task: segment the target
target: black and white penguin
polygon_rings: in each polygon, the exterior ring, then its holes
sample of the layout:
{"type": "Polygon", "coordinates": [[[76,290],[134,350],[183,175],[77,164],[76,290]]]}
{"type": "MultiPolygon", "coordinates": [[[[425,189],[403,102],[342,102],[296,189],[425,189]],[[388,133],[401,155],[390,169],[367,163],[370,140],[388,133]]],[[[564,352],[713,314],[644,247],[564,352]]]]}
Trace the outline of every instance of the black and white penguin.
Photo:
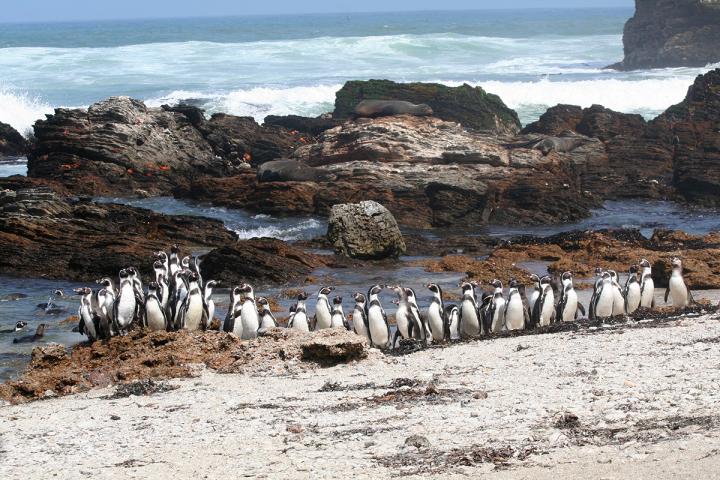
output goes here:
{"type": "Polygon", "coordinates": [[[260,325],[260,320],[254,294],[254,289],[248,284],[244,283],[240,285],[241,292],[245,295],[244,296],[240,309],[240,316],[242,323],[242,333],[241,338],[246,340],[257,338],[257,331],[260,325]]]}
{"type": "Polygon", "coordinates": [[[578,297],[573,284],[573,276],[571,272],[564,272],[561,277],[562,288],[564,292],[557,308],[557,320],[563,322],[570,322],[575,320],[580,312],[583,316],[586,314],[584,306],[579,302],[578,297]]]}
{"type": "Polygon", "coordinates": [[[528,322],[529,324],[529,312],[526,304],[519,290],[519,282],[515,279],[511,279],[508,286],[509,286],[508,297],[505,306],[504,316],[505,324],[505,329],[509,331],[519,330],[523,330],[528,322]]]}
{"type": "Polygon", "coordinates": [[[164,308],[158,294],[159,287],[157,282],[150,282],[148,285],[148,292],[145,301],[146,327],[152,331],[165,331],[170,328],[164,308]]]}
{"type": "Polygon", "coordinates": [[[172,309],[170,305],[170,287],[166,275],[160,275],[157,282],[158,286],[158,291],[159,297],[167,318],[170,319],[172,314],[172,309]]]}
{"type": "Polygon", "coordinates": [[[532,274],[530,277],[533,282],[533,287],[528,298],[528,307],[531,314],[534,310],[535,304],[542,294],[542,290],[540,286],[540,279],[538,275],[532,274]]]}
{"type": "Polygon", "coordinates": [[[483,333],[482,324],[476,298],[475,288],[475,284],[471,282],[461,282],[460,286],[462,294],[462,297],[459,309],[460,333],[461,337],[470,338],[479,336],[483,333]]]}
{"type": "Polygon", "coordinates": [[[444,312],[444,316],[446,320],[448,337],[447,340],[455,341],[461,339],[460,324],[460,311],[457,305],[449,304],[445,306],[444,312]]]}
{"type": "Polygon", "coordinates": [[[590,320],[595,320],[596,316],[594,311],[594,307],[597,299],[597,295],[602,285],[602,278],[604,271],[599,267],[595,267],[595,280],[593,286],[593,291],[591,296],[590,303],[588,309],[588,316],[590,320]]]}
{"type": "Polygon", "coordinates": [[[78,311],[79,324],[78,325],[78,330],[80,334],[86,335],[91,343],[95,341],[99,338],[98,332],[99,328],[99,319],[93,312],[91,302],[91,298],[93,293],[91,289],[87,287],[82,288],[78,288],[74,290],[80,297],[80,305],[78,311]]]}
{"type": "Polygon", "coordinates": [[[625,309],[626,313],[631,314],[637,310],[640,306],[641,298],[641,293],[640,282],[638,281],[637,274],[639,270],[639,265],[632,265],[629,270],[627,279],[624,288],[623,295],[625,299],[625,309]]]}
{"type": "Polygon", "coordinates": [[[390,288],[398,295],[397,303],[398,307],[395,314],[396,328],[392,343],[394,349],[397,347],[400,339],[410,339],[410,312],[404,287],[398,286],[394,286],[390,288]]]}
{"type": "Polygon", "coordinates": [[[241,297],[241,293],[240,287],[234,287],[230,293],[230,304],[223,325],[223,331],[227,333],[233,333],[238,336],[242,336],[242,323],[239,319],[239,309],[241,297]]]}
{"type": "MultiPolygon", "coordinates": [[[[163,251],[158,251],[155,255],[156,261],[160,263],[160,268],[162,272],[167,279],[171,273],[169,267],[169,259],[167,253],[163,251]]],[[[156,271],[156,282],[157,280],[157,269],[156,271]]]]}
{"type": "Polygon", "coordinates": [[[64,297],[64,293],[62,289],[54,289],[51,293],[46,303],[42,303],[37,305],[39,309],[43,310],[46,315],[58,315],[62,313],[66,312],[67,309],[55,303],[58,300],[63,297],[64,297]]]}
{"type": "Polygon", "coordinates": [[[354,296],[355,305],[352,316],[352,321],[353,329],[356,334],[369,339],[368,328],[368,324],[366,312],[366,305],[367,301],[365,295],[361,293],[356,293],[354,296]]]}
{"type": "Polygon", "coordinates": [[[540,286],[542,293],[538,300],[535,304],[533,314],[534,320],[534,324],[540,327],[544,327],[549,325],[555,321],[556,310],[555,303],[555,296],[550,276],[545,276],[540,279],[540,286]]]}
{"type": "Polygon", "coordinates": [[[665,294],[665,304],[670,296],[674,308],[686,308],[694,302],[690,289],[688,288],[683,276],[683,272],[682,261],[678,258],[673,258],[672,263],[672,273],[665,294]]]}
{"type": "Polygon", "coordinates": [[[427,313],[427,320],[432,336],[433,342],[442,342],[449,336],[448,332],[448,328],[443,299],[442,290],[440,286],[436,284],[428,284],[427,287],[433,296],[427,313]]]}
{"type": "Polygon", "coordinates": [[[186,274],[190,272],[178,270],[172,279],[170,288],[171,292],[168,304],[171,311],[170,319],[173,324],[175,329],[178,330],[183,327],[181,327],[180,317],[181,307],[184,303],[189,291],[189,286],[186,274]]]}
{"type": "Polygon", "coordinates": [[[295,306],[295,310],[292,314],[288,322],[288,328],[304,332],[310,332],[310,327],[307,314],[306,301],[308,296],[304,291],[298,295],[297,303],[295,306]]]}
{"type": "Polygon", "coordinates": [[[14,344],[23,343],[30,343],[38,341],[43,338],[47,326],[43,323],[38,326],[35,333],[32,335],[25,336],[18,338],[14,338],[13,341],[14,344]]]}
{"type": "Polygon", "coordinates": [[[417,302],[417,298],[415,292],[412,288],[406,287],[404,289],[408,306],[410,322],[408,332],[412,338],[420,341],[422,345],[426,346],[432,342],[432,334],[425,317],[422,316],[417,302]]]}
{"type": "Polygon", "coordinates": [[[330,286],[321,288],[318,293],[312,328],[316,331],[319,330],[331,328],[331,316],[332,308],[328,296],[335,288],[330,286]]]}
{"type": "Polygon", "coordinates": [[[190,270],[190,256],[185,256],[181,258],[180,266],[182,270],[190,270]]]}
{"type": "Polygon", "coordinates": [[[97,309],[96,313],[100,319],[100,326],[98,334],[103,339],[107,340],[114,334],[113,330],[114,318],[114,304],[116,297],[116,291],[111,279],[107,278],[103,278],[96,282],[101,286],[97,293],[97,309]]]}
{"type": "Polygon", "coordinates": [[[153,268],[155,275],[155,282],[158,283],[161,276],[163,276],[167,277],[168,273],[168,272],[164,264],[161,260],[156,260],[153,264],[153,268]]]}
{"type": "Polygon", "coordinates": [[[173,278],[181,269],[179,254],[179,249],[177,245],[173,245],[171,248],[171,252],[168,260],[168,264],[169,278],[173,278]]]}
{"type": "Polygon", "coordinates": [[[268,300],[264,297],[258,297],[257,302],[260,319],[260,326],[259,330],[266,330],[278,327],[278,324],[270,308],[268,300]]]}
{"type": "Polygon", "coordinates": [[[594,315],[596,319],[605,319],[611,317],[613,313],[613,307],[615,300],[615,288],[612,281],[612,278],[609,272],[604,272],[602,276],[602,280],[596,294],[593,307],[594,315]]]}
{"type": "Polygon", "coordinates": [[[384,288],[378,284],[369,289],[368,296],[368,308],[367,313],[369,337],[371,346],[386,350],[391,344],[390,329],[387,317],[379,299],[379,294],[384,288]]]}
{"type": "Polygon", "coordinates": [[[655,308],[654,282],[652,278],[652,269],[648,259],[642,259],[640,263],[641,270],[641,278],[640,282],[641,294],[640,308],[655,308]]]}
{"type": "Polygon", "coordinates": [[[610,273],[613,287],[614,300],[613,305],[613,316],[625,315],[625,300],[622,292],[622,288],[619,282],[619,277],[616,271],[612,270],[608,270],[608,273],[610,273]]]}
{"type": "Polygon", "coordinates": [[[214,319],[215,309],[215,303],[212,297],[212,293],[214,288],[217,284],[217,282],[213,280],[210,280],[202,287],[203,291],[204,306],[205,316],[205,324],[209,327],[214,319]]]}
{"type": "Polygon", "coordinates": [[[21,331],[27,326],[27,322],[23,321],[17,321],[14,327],[12,328],[4,329],[0,329],[0,333],[13,333],[21,331]]]}
{"type": "Polygon", "coordinates": [[[485,330],[490,333],[497,333],[503,330],[505,322],[504,316],[506,301],[503,294],[503,283],[496,279],[489,284],[495,288],[485,313],[485,330]]]}
{"type": "Polygon", "coordinates": [[[204,322],[206,316],[204,310],[204,301],[203,294],[199,286],[197,274],[191,272],[188,278],[189,283],[188,292],[179,310],[178,324],[180,329],[184,329],[190,331],[197,331],[206,329],[204,322]]]}
{"type": "Polygon", "coordinates": [[[119,273],[119,283],[118,294],[115,300],[113,317],[115,324],[115,331],[120,334],[126,334],[132,322],[135,320],[138,309],[134,286],[129,273],[123,268],[119,273]]]}
{"type": "Polygon", "coordinates": [[[342,297],[337,296],[333,298],[333,306],[331,314],[331,328],[340,328],[348,330],[349,326],[346,318],[345,317],[342,305],[342,297]]]}
{"type": "Polygon", "coordinates": [[[198,278],[198,284],[204,292],[204,284],[200,266],[202,260],[197,256],[193,256],[191,260],[189,268],[192,272],[196,274],[198,278]]]}

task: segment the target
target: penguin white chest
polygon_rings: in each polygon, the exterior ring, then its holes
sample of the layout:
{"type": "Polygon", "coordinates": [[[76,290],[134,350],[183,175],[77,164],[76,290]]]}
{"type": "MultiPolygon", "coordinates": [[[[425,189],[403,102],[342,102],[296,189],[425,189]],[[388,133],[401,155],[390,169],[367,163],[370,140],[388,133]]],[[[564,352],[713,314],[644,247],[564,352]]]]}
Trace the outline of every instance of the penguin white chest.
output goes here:
{"type": "Polygon", "coordinates": [[[398,307],[395,315],[397,328],[403,338],[409,338],[409,312],[406,304],[401,303],[398,307]]]}
{"type": "Polygon", "coordinates": [[[121,327],[124,328],[128,326],[132,321],[134,317],[136,308],[136,301],[132,285],[128,284],[122,287],[121,294],[117,311],[117,320],[121,327]]]}
{"type": "Polygon", "coordinates": [[[353,326],[355,333],[361,336],[368,337],[368,332],[364,320],[365,312],[359,309],[355,309],[353,315],[353,326]]]}
{"type": "Polygon", "coordinates": [[[381,307],[374,305],[368,309],[368,317],[369,329],[372,341],[376,346],[385,346],[389,341],[389,335],[381,307]]]}
{"type": "Polygon", "coordinates": [[[162,311],[161,306],[157,300],[151,297],[146,301],[146,309],[147,325],[150,330],[155,331],[162,331],[166,329],[165,323],[165,319],[162,311]]]}
{"type": "Polygon", "coordinates": [[[505,315],[506,326],[507,330],[519,330],[524,328],[524,308],[521,297],[516,294],[511,299],[508,305],[505,315]]]}
{"type": "Polygon", "coordinates": [[[646,308],[652,308],[654,296],[654,282],[649,275],[645,279],[642,288],[641,307],[646,308]]]}
{"type": "Polygon", "coordinates": [[[546,326],[550,325],[555,307],[554,304],[554,293],[551,288],[545,295],[542,301],[540,316],[540,326],[546,326]]]}
{"type": "Polygon", "coordinates": [[[632,313],[638,309],[640,305],[641,297],[640,286],[638,282],[634,282],[628,285],[627,296],[627,313],[632,313]]]}
{"type": "Polygon", "coordinates": [[[625,300],[622,293],[620,286],[616,284],[613,284],[613,313],[612,311],[613,316],[621,315],[625,313],[625,300]]]}
{"type": "Polygon", "coordinates": [[[459,314],[457,310],[458,309],[454,309],[450,316],[448,320],[450,333],[450,340],[456,340],[460,339],[459,322],[459,314]]]}
{"type": "Polygon", "coordinates": [[[322,299],[322,298],[318,300],[316,308],[316,330],[331,328],[332,324],[332,318],[330,310],[328,307],[327,299],[322,299]]]}
{"type": "Polygon", "coordinates": [[[462,334],[469,336],[478,336],[481,332],[481,327],[476,308],[474,302],[468,299],[463,301],[461,307],[461,313],[462,319],[461,326],[462,334]]]}
{"type": "Polygon", "coordinates": [[[611,284],[603,286],[603,287],[599,297],[597,300],[595,311],[596,317],[601,318],[608,318],[612,316],[613,310],[614,301],[615,297],[614,290],[611,284]]]}
{"type": "Polygon", "coordinates": [[[252,339],[257,337],[257,331],[259,327],[259,318],[256,305],[253,301],[248,300],[243,303],[241,310],[241,316],[240,314],[243,329],[241,337],[243,339],[252,339]]]}
{"type": "Polygon", "coordinates": [[[261,326],[260,328],[264,329],[268,329],[273,328],[276,326],[272,316],[268,313],[264,313],[262,317],[261,322],[261,326]]]}
{"type": "Polygon", "coordinates": [[[679,307],[683,308],[689,305],[688,297],[687,288],[683,280],[682,276],[673,273],[671,277],[669,282],[670,294],[671,300],[674,307],[679,307]]]}
{"type": "Polygon", "coordinates": [[[529,311],[533,313],[535,303],[537,302],[540,296],[540,292],[536,289],[534,289],[528,300],[529,307],[529,311]]]}
{"type": "Polygon", "coordinates": [[[495,308],[492,321],[492,332],[495,333],[501,332],[505,322],[505,318],[504,313],[506,301],[503,297],[499,297],[494,300],[494,308],[495,308]]]}
{"type": "Polygon", "coordinates": [[[433,302],[430,306],[428,312],[428,319],[432,335],[434,341],[442,341],[444,338],[444,328],[443,315],[441,311],[440,304],[437,302],[433,302]]]}
{"type": "Polygon", "coordinates": [[[307,316],[305,312],[300,311],[295,314],[293,318],[293,322],[292,329],[304,332],[309,332],[309,326],[307,316]]]}
{"type": "Polygon", "coordinates": [[[573,288],[565,293],[566,299],[565,307],[562,313],[562,321],[566,322],[570,322],[575,320],[576,315],[578,307],[578,303],[577,294],[573,288]]]}
{"type": "Polygon", "coordinates": [[[188,299],[187,309],[185,313],[184,324],[184,328],[190,331],[196,331],[201,329],[201,324],[203,312],[202,297],[198,294],[193,294],[188,299]]]}

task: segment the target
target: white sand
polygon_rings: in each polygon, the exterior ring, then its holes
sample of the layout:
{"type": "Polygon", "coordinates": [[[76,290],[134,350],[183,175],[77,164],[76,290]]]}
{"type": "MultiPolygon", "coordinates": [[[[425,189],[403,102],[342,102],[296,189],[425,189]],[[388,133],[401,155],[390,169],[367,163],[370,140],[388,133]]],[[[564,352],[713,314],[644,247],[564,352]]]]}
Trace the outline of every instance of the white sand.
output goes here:
{"type": "Polygon", "coordinates": [[[720,463],[720,319],[707,317],[677,320],[658,328],[616,328],[599,333],[543,335],[469,343],[393,358],[376,354],[359,363],[276,376],[219,375],[205,370],[196,378],[170,382],[180,389],[149,396],[107,400],[114,388],[16,406],[0,406],[0,479],[52,478],[312,478],[388,478],[417,470],[434,477],[475,476],[504,479],[642,478],[718,478],[720,463]],[[443,463],[444,452],[474,446],[499,448],[509,446],[517,452],[535,452],[524,459],[511,458],[508,466],[496,468],[491,462],[467,466],[443,463]],[[434,383],[441,394],[424,396],[425,385],[417,388],[422,394],[409,401],[369,401],[369,397],[385,395],[392,381],[404,376],[434,383]],[[554,427],[560,411],[575,413],[587,438],[581,443],[572,431],[554,427]],[[339,392],[318,392],[326,382],[354,385],[373,382],[381,387],[339,392]],[[404,443],[414,433],[426,437],[431,446],[423,451],[404,443]],[[383,459],[405,459],[409,466],[388,465],[383,459]],[[675,430],[662,423],[666,420],[685,422],[675,430]]]}

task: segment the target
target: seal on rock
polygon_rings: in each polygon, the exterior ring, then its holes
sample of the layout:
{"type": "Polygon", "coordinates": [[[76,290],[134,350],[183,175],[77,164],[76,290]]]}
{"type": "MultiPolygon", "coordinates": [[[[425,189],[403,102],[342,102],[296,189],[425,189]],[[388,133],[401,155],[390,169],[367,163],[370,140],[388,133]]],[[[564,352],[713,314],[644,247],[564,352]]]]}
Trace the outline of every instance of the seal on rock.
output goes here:
{"type": "Polygon", "coordinates": [[[335,179],[334,175],[322,169],[312,167],[301,161],[290,159],[279,159],[266,162],[259,166],[257,173],[257,177],[259,182],[306,181],[331,181],[335,179]]]}
{"type": "Polygon", "coordinates": [[[433,116],[433,109],[428,104],[414,104],[410,102],[397,100],[363,100],[354,108],[354,114],[356,118],[373,118],[398,115],[404,114],[416,116],[433,116]]]}

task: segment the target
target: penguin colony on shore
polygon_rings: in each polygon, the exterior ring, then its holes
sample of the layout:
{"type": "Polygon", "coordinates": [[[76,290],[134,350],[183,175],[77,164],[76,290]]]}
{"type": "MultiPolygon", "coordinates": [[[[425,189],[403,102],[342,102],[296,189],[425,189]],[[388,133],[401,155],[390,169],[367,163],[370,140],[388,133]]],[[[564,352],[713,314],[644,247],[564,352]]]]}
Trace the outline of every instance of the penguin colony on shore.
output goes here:
{"type": "MultiPolygon", "coordinates": [[[[645,259],[630,268],[624,286],[620,286],[618,273],[596,269],[596,278],[588,311],[579,301],[571,272],[563,273],[556,288],[550,276],[531,275],[533,286],[527,297],[524,286],[514,279],[509,280],[507,295],[500,280],[493,280],[484,292],[477,281],[464,281],[459,284],[462,296],[459,305],[445,304],[441,287],[436,284],[426,285],[433,298],[426,310],[421,312],[414,289],[408,287],[375,285],[366,294],[355,293],[351,325],[343,310],[343,298],[329,298],[335,287],[322,287],[317,294],[314,313],[311,318],[307,307],[308,294],[301,292],[291,309],[286,328],[307,332],[332,328],[343,328],[368,338],[372,346],[383,349],[396,347],[402,339],[413,339],[424,345],[501,332],[543,327],[559,322],[570,322],[586,314],[592,320],[632,313],[638,309],[655,307],[654,287],[650,263],[645,259]],[[379,295],[386,289],[397,294],[396,329],[393,335],[379,295]]],[[[98,280],[99,289],[81,288],[74,290],[80,297],[78,330],[92,341],[125,334],[135,323],[153,331],[204,330],[212,328],[215,309],[212,293],[217,281],[203,282],[199,257],[180,257],[177,246],[173,246],[169,255],[160,250],[153,265],[155,277],[145,290],[136,268],[130,267],[120,270],[118,287],[109,277],[98,280]]],[[[256,296],[252,286],[244,283],[230,290],[230,304],[222,324],[216,327],[245,339],[256,338],[261,331],[278,326],[267,299],[256,296]]],[[[673,270],[665,296],[675,307],[686,307],[694,302],[682,275],[682,262],[676,258],[672,260],[673,270]]]]}

